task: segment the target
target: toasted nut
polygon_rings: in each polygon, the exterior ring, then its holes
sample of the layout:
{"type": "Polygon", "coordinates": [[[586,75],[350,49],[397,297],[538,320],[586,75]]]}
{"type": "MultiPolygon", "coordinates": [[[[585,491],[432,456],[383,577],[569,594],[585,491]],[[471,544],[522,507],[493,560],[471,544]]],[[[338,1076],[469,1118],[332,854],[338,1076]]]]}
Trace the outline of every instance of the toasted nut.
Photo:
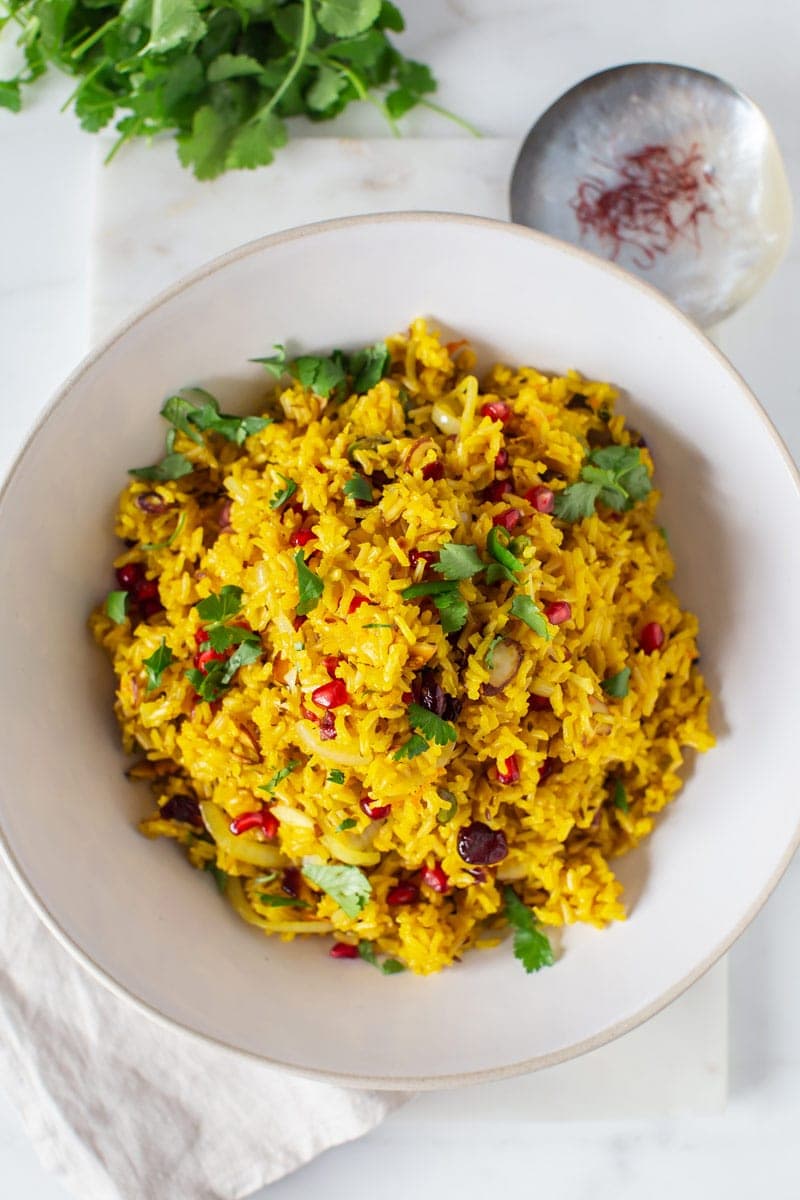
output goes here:
{"type": "Polygon", "coordinates": [[[513,679],[517,673],[522,661],[522,648],[515,640],[505,639],[495,646],[493,654],[493,663],[488,680],[483,686],[483,690],[486,695],[496,695],[503,691],[513,679]]]}

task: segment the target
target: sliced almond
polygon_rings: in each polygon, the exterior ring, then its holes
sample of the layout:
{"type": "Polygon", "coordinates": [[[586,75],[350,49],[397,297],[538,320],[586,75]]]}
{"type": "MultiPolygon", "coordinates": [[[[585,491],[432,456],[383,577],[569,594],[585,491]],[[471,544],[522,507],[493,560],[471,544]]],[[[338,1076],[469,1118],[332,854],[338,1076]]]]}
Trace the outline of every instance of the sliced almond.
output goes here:
{"type": "Polygon", "coordinates": [[[488,695],[496,695],[503,691],[510,683],[517,673],[521,664],[523,655],[521,645],[512,639],[504,639],[495,645],[493,652],[493,662],[488,680],[483,686],[484,693],[488,695]]]}

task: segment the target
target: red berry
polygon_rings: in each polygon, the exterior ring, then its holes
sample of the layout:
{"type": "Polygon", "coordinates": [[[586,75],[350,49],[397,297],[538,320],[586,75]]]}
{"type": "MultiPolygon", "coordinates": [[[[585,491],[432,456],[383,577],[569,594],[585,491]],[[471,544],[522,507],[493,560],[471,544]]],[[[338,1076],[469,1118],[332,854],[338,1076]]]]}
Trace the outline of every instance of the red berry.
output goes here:
{"type": "Polygon", "coordinates": [[[363,796],[359,803],[361,809],[368,818],[375,821],[384,819],[391,812],[391,804],[381,805],[377,805],[372,802],[369,796],[363,796]]]}
{"type": "Polygon", "coordinates": [[[422,478],[425,480],[441,480],[444,476],[444,466],[440,461],[437,460],[424,464],[422,470],[422,478]]]}
{"type": "Polygon", "coordinates": [[[329,957],[336,959],[355,959],[359,957],[359,951],[357,946],[348,943],[340,942],[334,942],[329,951],[329,957]]]}
{"type": "Polygon", "coordinates": [[[357,611],[360,606],[366,604],[371,604],[372,602],[369,598],[359,593],[356,593],[348,606],[348,615],[350,615],[357,611]]]}
{"type": "Polygon", "coordinates": [[[639,635],[639,646],[648,655],[659,649],[663,645],[665,638],[665,634],[662,626],[657,622],[650,622],[643,627],[639,635]]]}
{"type": "Polygon", "coordinates": [[[489,502],[495,503],[501,501],[505,495],[513,491],[511,482],[507,479],[496,480],[483,491],[484,498],[489,502]]]}
{"type": "Polygon", "coordinates": [[[509,455],[507,449],[501,449],[497,454],[495,458],[494,465],[496,470],[501,470],[507,468],[509,461],[509,455]]]}
{"type": "Polygon", "coordinates": [[[230,829],[233,834],[238,836],[252,829],[259,829],[267,839],[272,839],[276,836],[279,826],[279,821],[273,814],[266,810],[260,810],[242,813],[230,822],[230,829]]]}
{"type": "Polygon", "coordinates": [[[312,540],[316,540],[317,536],[311,529],[298,529],[291,534],[289,540],[291,547],[304,547],[312,540]]]}
{"type": "Polygon", "coordinates": [[[329,710],[324,713],[320,723],[320,736],[321,740],[332,740],[336,738],[335,718],[333,712],[329,710]]]}
{"type": "Polygon", "coordinates": [[[509,405],[502,401],[496,401],[484,404],[480,410],[480,414],[505,425],[510,420],[513,415],[512,411],[509,405]]]}
{"type": "Polygon", "coordinates": [[[305,719],[317,724],[320,722],[320,717],[314,712],[302,705],[301,704],[300,710],[301,714],[305,719]]]}
{"type": "Polygon", "coordinates": [[[537,485],[526,492],[524,497],[532,506],[536,511],[546,514],[551,514],[554,509],[555,494],[551,489],[543,485],[537,485]]]}
{"type": "Polygon", "coordinates": [[[438,555],[437,551],[421,551],[413,548],[408,551],[409,563],[413,570],[419,561],[423,561],[427,564],[431,564],[437,561],[438,555]]]}
{"type": "Polygon", "coordinates": [[[137,562],[125,563],[122,567],[116,569],[116,578],[122,589],[130,591],[144,578],[145,570],[143,563],[137,562]]]}
{"type": "Polygon", "coordinates": [[[335,678],[338,667],[342,660],[341,656],[335,655],[328,655],[323,658],[323,663],[327,672],[331,679],[335,678]]]}
{"type": "Polygon", "coordinates": [[[207,668],[209,663],[216,661],[226,661],[226,655],[209,648],[208,650],[202,651],[197,653],[194,658],[194,665],[203,675],[207,674],[207,668]]]}
{"type": "Polygon", "coordinates": [[[549,697],[537,695],[536,693],[530,693],[528,705],[530,711],[550,711],[552,707],[549,697]]]}
{"type": "Polygon", "coordinates": [[[427,866],[422,869],[420,878],[422,883],[436,892],[442,894],[448,890],[449,885],[449,881],[440,863],[436,863],[432,868],[427,866]]]}
{"type": "Polygon", "coordinates": [[[414,883],[401,883],[390,889],[386,897],[386,901],[388,905],[393,906],[407,905],[415,903],[419,897],[418,888],[414,883]]]}
{"type": "Polygon", "coordinates": [[[293,625],[294,630],[298,631],[307,620],[307,617],[304,615],[299,615],[294,618],[293,625]]]}
{"type": "Polygon", "coordinates": [[[164,610],[164,606],[159,598],[152,598],[141,602],[140,607],[141,615],[145,620],[164,610]]]}
{"type": "Polygon", "coordinates": [[[544,607],[544,615],[548,622],[553,625],[559,625],[567,621],[571,618],[571,607],[567,601],[557,601],[544,607]]]}
{"type": "Polygon", "coordinates": [[[494,526],[502,526],[510,532],[514,529],[519,522],[522,516],[521,510],[514,508],[510,508],[495,516],[492,522],[494,526]]]}
{"type": "Polygon", "coordinates": [[[325,709],[334,709],[348,703],[350,699],[345,685],[340,679],[333,679],[328,683],[314,689],[311,694],[311,701],[318,706],[325,709]]]}
{"type": "Polygon", "coordinates": [[[195,632],[194,639],[197,645],[201,646],[208,641],[208,634],[204,627],[200,626],[195,632]]]}
{"type": "Polygon", "coordinates": [[[158,598],[159,594],[157,580],[144,579],[134,586],[133,591],[135,600],[139,603],[143,603],[150,600],[158,598]]]}
{"type": "Polygon", "coordinates": [[[474,821],[468,826],[463,827],[458,831],[457,842],[458,852],[463,861],[471,865],[494,865],[504,860],[508,852],[507,840],[503,829],[494,829],[480,821],[474,821]]]}
{"type": "Polygon", "coordinates": [[[518,761],[515,755],[511,755],[501,764],[497,764],[497,775],[499,782],[505,785],[512,784],[518,782],[520,778],[520,771],[518,761]]]}

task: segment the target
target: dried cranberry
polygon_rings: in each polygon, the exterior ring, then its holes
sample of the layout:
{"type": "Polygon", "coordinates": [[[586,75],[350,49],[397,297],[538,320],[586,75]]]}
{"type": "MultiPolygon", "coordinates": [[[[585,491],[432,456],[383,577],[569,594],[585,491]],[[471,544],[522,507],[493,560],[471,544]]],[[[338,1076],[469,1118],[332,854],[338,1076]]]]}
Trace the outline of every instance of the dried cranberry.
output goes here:
{"type": "Polygon", "coordinates": [[[328,710],[324,714],[320,723],[320,736],[321,740],[332,740],[336,738],[335,718],[333,712],[328,710]]]}
{"type": "Polygon", "coordinates": [[[484,404],[480,410],[480,415],[489,417],[492,421],[498,421],[505,425],[512,418],[513,414],[509,405],[502,401],[496,401],[484,404]]]}
{"type": "Polygon", "coordinates": [[[549,488],[542,485],[537,485],[526,492],[524,497],[532,506],[536,511],[546,514],[550,514],[554,511],[555,493],[549,488]]]}
{"type": "Polygon", "coordinates": [[[419,561],[423,561],[427,564],[431,564],[437,561],[439,554],[435,551],[419,551],[413,548],[408,551],[409,564],[413,570],[417,565],[419,561]]]}
{"type": "Polygon", "coordinates": [[[170,505],[164,498],[154,491],[147,491],[136,496],[135,501],[138,508],[142,511],[152,515],[158,515],[164,513],[170,505]]]}
{"type": "Polygon", "coordinates": [[[495,516],[492,522],[494,526],[501,526],[510,532],[514,529],[519,522],[522,516],[521,510],[514,508],[510,508],[495,516]]]}
{"type": "Polygon", "coordinates": [[[284,870],[281,884],[282,890],[285,894],[295,899],[299,894],[301,886],[301,875],[299,869],[295,867],[291,867],[284,870]]]}
{"type": "Polygon", "coordinates": [[[462,702],[444,691],[438,680],[436,672],[429,668],[423,668],[414,678],[412,685],[412,694],[416,703],[441,718],[451,722],[457,720],[461,710],[462,702]]]}
{"type": "Polygon", "coordinates": [[[504,860],[508,852],[507,841],[503,830],[493,829],[482,821],[475,821],[459,830],[457,841],[458,854],[466,863],[474,865],[493,865],[504,860]]]}
{"type": "Polygon", "coordinates": [[[158,598],[159,594],[157,581],[149,579],[144,579],[135,585],[133,590],[135,599],[139,603],[158,598]]]}
{"type": "Polygon", "coordinates": [[[155,597],[141,602],[140,607],[140,611],[143,619],[147,619],[164,610],[164,606],[159,598],[155,597]]]}
{"type": "Polygon", "coordinates": [[[196,798],[186,794],[177,794],[170,797],[160,809],[160,815],[166,819],[177,821],[201,828],[204,826],[198,802],[196,798]]]}
{"type": "Polygon", "coordinates": [[[416,885],[409,882],[405,882],[397,885],[389,890],[386,896],[386,901],[388,905],[393,906],[407,905],[415,903],[419,897],[418,889],[416,885]]]}
{"type": "Polygon", "coordinates": [[[350,698],[344,683],[338,679],[333,679],[328,683],[314,689],[311,694],[311,701],[319,707],[326,709],[334,709],[348,703],[350,698]]]}
{"type": "Polygon", "coordinates": [[[348,943],[340,942],[334,942],[329,951],[329,957],[336,959],[355,959],[359,957],[359,951],[357,946],[348,943]]]}
{"type": "Polygon", "coordinates": [[[552,706],[549,697],[537,695],[536,693],[531,693],[529,697],[528,707],[530,711],[552,711],[552,706]]]}
{"type": "Polygon", "coordinates": [[[360,808],[369,819],[375,821],[385,819],[391,811],[391,804],[381,805],[377,805],[371,800],[369,796],[363,796],[359,802],[360,808]]]}
{"type": "Polygon", "coordinates": [[[569,603],[565,601],[558,601],[548,605],[544,609],[544,616],[550,624],[557,625],[561,624],[567,621],[571,618],[571,607],[569,603]]]}
{"type": "Polygon", "coordinates": [[[640,632],[638,641],[641,649],[648,655],[659,649],[663,645],[665,638],[665,634],[662,626],[657,622],[650,622],[644,626],[640,632]]]}
{"type": "Polygon", "coordinates": [[[519,781],[520,777],[519,763],[515,755],[511,755],[502,762],[502,764],[498,764],[496,769],[499,782],[505,785],[513,784],[519,781]]]}
{"type": "Polygon", "coordinates": [[[116,569],[116,578],[121,588],[128,591],[132,590],[139,583],[144,579],[145,573],[144,563],[136,562],[129,562],[116,569]]]}
{"type": "Polygon", "coordinates": [[[430,888],[437,893],[442,894],[448,890],[449,885],[449,881],[440,863],[436,863],[432,868],[427,866],[422,869],[420,876],[422,884],[430,888]]]}
{"type": "Polygon", "coordinates": [[[431,480],[436,481],[441,480],[444,476],[445,471],[444,466],[440,461],[436,460],[424,465],[422,469],[422,478],[425,480],[431,480]]]}

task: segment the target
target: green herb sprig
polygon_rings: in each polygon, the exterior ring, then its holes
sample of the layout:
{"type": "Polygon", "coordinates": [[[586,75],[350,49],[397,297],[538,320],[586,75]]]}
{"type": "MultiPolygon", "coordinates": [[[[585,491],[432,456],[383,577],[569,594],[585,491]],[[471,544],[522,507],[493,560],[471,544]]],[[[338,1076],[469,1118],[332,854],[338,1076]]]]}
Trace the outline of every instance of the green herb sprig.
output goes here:
{"type": "Polygon", "coordinates": [[[538,929],[534,915],[531,911],[519,898],[513,888],[506,886],[503,890],[505,905],[505,916],[514,931],[514,955],[521,961],[526,972],[531,973],[539,970],[544,967],[553,965],[554,957],[551,945],[546,936],[538,929]]]}
{"type": "Polygon", "coordinates": [[[652,489],[651,480],[638,447],[612,445],[592,451],[581,471],[579,481],[569,485],[555,496],[554,513],[560,519],[572,522],[592,516],[598,500],[616,512],[628,511],[637,502],[643,500],[652,489]]]}

